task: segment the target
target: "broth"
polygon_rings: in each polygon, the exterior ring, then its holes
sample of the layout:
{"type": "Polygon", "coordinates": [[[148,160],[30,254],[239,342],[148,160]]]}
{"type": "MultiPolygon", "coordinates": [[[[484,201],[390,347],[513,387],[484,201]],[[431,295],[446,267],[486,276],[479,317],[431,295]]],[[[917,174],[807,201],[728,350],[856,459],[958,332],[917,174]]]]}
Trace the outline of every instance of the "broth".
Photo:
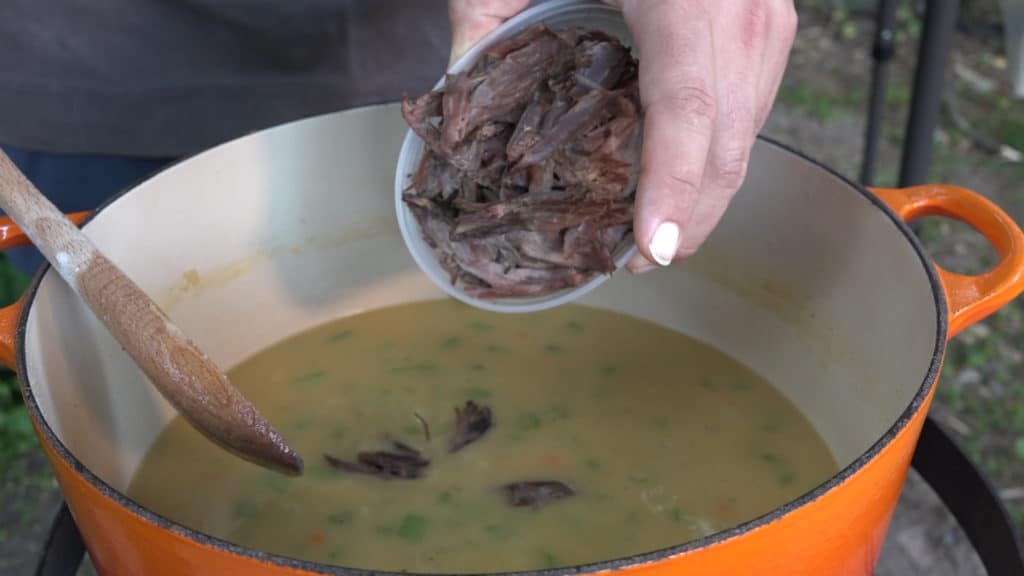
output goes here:
{"type": "Polygon", "coordinates": [[[751,520],[812,489],[839,470],[827,446],[799,411],[765,380],[723,353],[674,331],[617,313],[572,304],[529,315],[494,314],[443,299],[396,306],[333,321],[273,345],[234,368],[228,374],[306,460],[306,474],[294,479],[268,471],[221,452],[178,418],[169,423],[144,458],[127,493],[140,504],[183,525],[244,546],[306,560],[373,570],[458,573],[526,570],[596,562],[672,546],[751,520]],[[323,454],[352,462],[358,450],[386,450],[395,443],[420,451],[429,462],[419,478],[386,479],[332,467],[323,454]],[[527,480],[557,481],[575,493],[540,507],[512,506],[500,486],[527,480]],[[493,427],[458,451],[448,450],[456,427],[455,409],[470,401],[492,412],[493,427]]]}

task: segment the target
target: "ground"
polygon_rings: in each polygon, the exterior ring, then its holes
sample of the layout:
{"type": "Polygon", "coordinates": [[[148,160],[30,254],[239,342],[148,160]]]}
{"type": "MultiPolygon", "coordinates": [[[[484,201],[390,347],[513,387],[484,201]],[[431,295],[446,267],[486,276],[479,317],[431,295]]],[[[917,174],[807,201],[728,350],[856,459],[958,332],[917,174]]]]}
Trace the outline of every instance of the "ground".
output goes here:
{"type": "MultiPolygon", "coordinates": [[[[1010,97],[1007,64],[997,26],[998,9],[995,0],[963,1],[963,16],[948,80],[951,92],[936,140],[930,180],[972,188],[992,199],[1018,221],[1024,223],[1024,170],[1016,151],[1024,151],[1024,104],[1010,97]]],[[[872,25],[870,16],[841,8],[872,3],[834,0],[797,1],[802,23],[775,109],[763,132],[810,154],[854,179],[858,178],[869,80],[872,25]]],[[[1024,304],[1020,299],[952,341],[932,413],[992,478],[1020,528],[1024,526],[1024,304]]],[[[29,574],[59,499],[55,484],[10,383],[0,386],[0,574],[29,574]]],[[[878,576],[985,574],[962,532],[927,487],[915,474],[910,474],[877,571],[878,576]]],[[[901,3],[897,55],[891,70],[876,186],[895,186],[920,24],[909,3],[901,3]]],[[[966,226],[940,219],[923,220],[919,233],[938,263],[954,271],[977,273],[994,263],[994,254],[985,241],[966,226]]],[[[0,265],[0,298],[10,301],[23,284],[0,265]]],[[[11,374],[0,374],[11,383],[11,374]]]]}

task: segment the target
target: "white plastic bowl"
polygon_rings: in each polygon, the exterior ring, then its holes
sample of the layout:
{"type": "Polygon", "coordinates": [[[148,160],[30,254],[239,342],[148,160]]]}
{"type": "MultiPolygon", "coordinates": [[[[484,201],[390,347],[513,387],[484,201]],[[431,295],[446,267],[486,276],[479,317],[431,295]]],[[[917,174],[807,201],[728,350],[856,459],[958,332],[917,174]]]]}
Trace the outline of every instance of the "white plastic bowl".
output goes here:
{"type": "MultiPolygon", "coordinates": [[[[610,278],[610,274],[601,274],[576,287],[534,298],[481,299],[470,296],[451,282],[449,275],[440,264],[436,253],[425,241],[416,218],[404,203],[402,197],[419,165],[426,144],[410,128],[403,143],[398,160],[395,178],[395,202],[401,233],[410,252],[417,264],[431,280],[452,297],[475,307],[497,312],[514,313],[532,312],[550,308],[572,301],[591,291],[610,278]]],[[[542,21],[551,28],[580,27],[600,30],[618,38],[631,49],[633,44],[620,10],[598,1],[576,0],[553,0],[530,8],[507,21],[469,50],[450,67],[449,73],[458,73],[473,65],[479,56],[496,43],[519,34],[542,21]]],[[[622,268],[638,251],[630,234],[613,254],[617,271],[622,268]]],[[[435,86],[436,90],[444,85],[444,77],[435,86]]]]}

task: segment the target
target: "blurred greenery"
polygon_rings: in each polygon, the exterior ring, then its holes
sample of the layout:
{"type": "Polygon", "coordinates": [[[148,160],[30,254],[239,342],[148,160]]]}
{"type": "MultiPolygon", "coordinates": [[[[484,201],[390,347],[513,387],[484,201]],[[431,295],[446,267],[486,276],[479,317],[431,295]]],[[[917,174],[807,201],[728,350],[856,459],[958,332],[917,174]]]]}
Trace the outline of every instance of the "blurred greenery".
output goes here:
{"type": "MultiPolygon", "coordinates": [[[[13,371],[3,368],[0,372],[0,472],[7,470],[11,461],[25,451],[38,446],[19,390],[17,378],[13,371]]],[[[30,278],[18,272],[8,264],[7,258],[0,254],[0,305],[5,306],[16,301],[28,285],[30,278]]]]}
{"type": "Polygon", "coordinates": [[[780,87],[777,98],[778,104],[808,110],[819,122],[827,122],[841,115],[848,115],[857,114],[864,101],[864,91],[850,91],[838,94],[832,93],[817,86],[805,84],[797,85],[784,85],[780,87]]]}

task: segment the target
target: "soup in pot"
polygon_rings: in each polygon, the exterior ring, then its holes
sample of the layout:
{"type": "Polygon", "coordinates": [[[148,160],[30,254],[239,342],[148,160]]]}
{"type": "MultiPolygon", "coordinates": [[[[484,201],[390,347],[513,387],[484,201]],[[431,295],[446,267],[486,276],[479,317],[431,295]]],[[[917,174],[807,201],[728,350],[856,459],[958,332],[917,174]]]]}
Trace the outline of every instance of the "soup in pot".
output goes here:
{"type": "Polygon", "coordinates": [[[537,569],[596,562],[672,546],[751,520],[814,488],[839,470],[831,452],[803,415],[767,381],[724,353],[677,332],[618,313],[573,304],[528,315],[495,314],[446,300],[405,304],[332,321],[273,345],[229,371],[229,376],[306,460],[304,476],[292,478],[246,463],[212,445],[178,417],[169,424],[146,455],[127,493],[142,505],[180,524],[240,545],[304,560],[372,570],[459,573],[537,569]]]}

